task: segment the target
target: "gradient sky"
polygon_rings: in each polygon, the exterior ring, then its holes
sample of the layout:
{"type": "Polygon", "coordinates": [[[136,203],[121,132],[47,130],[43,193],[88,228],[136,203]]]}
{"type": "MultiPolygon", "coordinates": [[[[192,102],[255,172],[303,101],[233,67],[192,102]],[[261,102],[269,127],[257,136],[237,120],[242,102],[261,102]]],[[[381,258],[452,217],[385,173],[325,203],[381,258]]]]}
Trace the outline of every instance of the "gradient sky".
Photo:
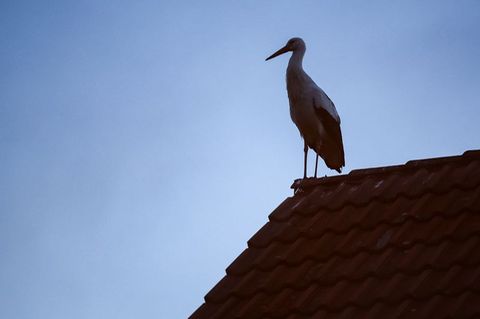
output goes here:
{"type": "MultiPolygon", "coordinates": [[[[342,120],[347,173],[353,169],[400,164],[412,159],[452,155],[479,148],[480,124],[480,0],[426,1],[122,1],[13,1],[0,2],[0,318],[67,318],[187,318],[203,301],[203,296],[224,276],[226,267],[245,249],[247,240],[267,221],[267,215],[291,193],[290,184],[303,173],[303,143],[289,115],[284,78],[288,54],[267,62],[263,61],[293,36],[302,36],[308,45],[303,67],[334,101],[342,120]]],[[[335,175],[322,164],[320,173],[335,175]]]]}

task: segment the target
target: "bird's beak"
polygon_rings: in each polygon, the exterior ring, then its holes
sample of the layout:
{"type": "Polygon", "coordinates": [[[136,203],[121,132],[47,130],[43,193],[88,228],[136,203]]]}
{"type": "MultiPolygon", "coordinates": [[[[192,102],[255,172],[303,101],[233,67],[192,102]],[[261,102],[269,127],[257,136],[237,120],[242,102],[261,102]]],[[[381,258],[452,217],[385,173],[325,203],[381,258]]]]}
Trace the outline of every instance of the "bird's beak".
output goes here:
{"type": "Polygon", "coordinates": [[[289,51],[290,51],[287,46],[285,46],[283,47],[277,51],[267,58],[266,59],[265,61],[267,61],[276,57],[289,51]]]}

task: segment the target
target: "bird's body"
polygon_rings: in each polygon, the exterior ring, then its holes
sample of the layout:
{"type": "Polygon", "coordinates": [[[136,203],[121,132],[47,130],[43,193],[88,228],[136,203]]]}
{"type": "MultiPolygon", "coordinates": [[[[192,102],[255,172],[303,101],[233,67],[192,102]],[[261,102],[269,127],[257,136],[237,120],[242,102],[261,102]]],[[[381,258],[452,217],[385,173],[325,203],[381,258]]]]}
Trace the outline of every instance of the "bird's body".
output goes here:
{"type": "MultiPolygon", "coordinates": [[[[306,48],[302,39],[298,38],[294,38],[289,41],[285,47],[279,50],[272,55],[267,60],[289,51],[293,51],[287,69],[286,75],[287,89],[290,107],[290,114],[293,122],[294,122],[305,142],[305,158],[304,177],[306,177],[306,161],[308,148],[313,149],[325,162],[328,167],[341,173],[341,168],[345,165],[343,144],[340,126],[340,118],[333,103],[323,90],[319,87],[314,82],[303,69],[302,63],[306,48]]],[[[316,177],[317,166],[314,173],[316,177]]]]}

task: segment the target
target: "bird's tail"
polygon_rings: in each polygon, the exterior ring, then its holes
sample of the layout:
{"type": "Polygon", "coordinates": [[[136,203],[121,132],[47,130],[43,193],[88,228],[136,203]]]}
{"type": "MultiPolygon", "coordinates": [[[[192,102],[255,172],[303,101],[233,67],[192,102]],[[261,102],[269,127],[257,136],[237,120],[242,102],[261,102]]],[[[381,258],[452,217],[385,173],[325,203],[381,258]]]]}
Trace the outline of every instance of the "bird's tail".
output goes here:
{"type": "Polygon", "coordinates": [[[340,174],[342,169],[345,165],[344,151],[343,147],[343,143],[334,143],[330,140],[326,140],[322,145],[315,150],[324,160],[326,165],[331,169],[335,169],[340,174]]]}

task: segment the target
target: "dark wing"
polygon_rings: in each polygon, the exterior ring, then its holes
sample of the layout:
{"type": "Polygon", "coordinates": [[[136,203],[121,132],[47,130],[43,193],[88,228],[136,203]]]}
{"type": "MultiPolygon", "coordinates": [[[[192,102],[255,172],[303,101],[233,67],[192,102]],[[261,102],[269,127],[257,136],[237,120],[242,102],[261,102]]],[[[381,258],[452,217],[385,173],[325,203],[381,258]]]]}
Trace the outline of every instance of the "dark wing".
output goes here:
{"type": "Polygon", "coordinates": [[[341,130],[339,122],[325,109],[319,105],[315,104],[315,100],[314,99],[315,111],[316,115],[322,124],[326,132],[326,136],[323,141],[322,148],[318,154],[322,157],[329,168],[336,170],[341,173],[341,169],[345,164],[343,142],[341,130]]]}

